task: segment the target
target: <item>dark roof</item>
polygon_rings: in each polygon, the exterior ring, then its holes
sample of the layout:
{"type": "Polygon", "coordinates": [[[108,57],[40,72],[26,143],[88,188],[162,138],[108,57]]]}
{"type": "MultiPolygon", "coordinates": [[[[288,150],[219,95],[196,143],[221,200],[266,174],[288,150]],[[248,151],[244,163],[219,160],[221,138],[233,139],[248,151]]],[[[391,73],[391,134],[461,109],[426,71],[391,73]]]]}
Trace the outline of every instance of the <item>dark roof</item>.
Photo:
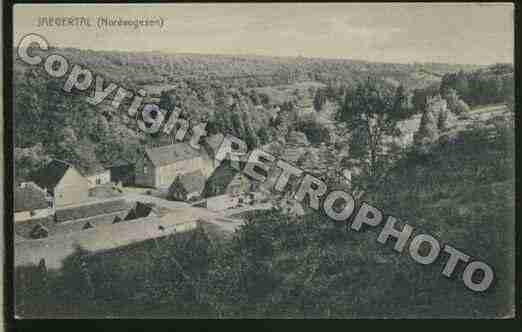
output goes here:
{"type": "Polygon", "coordinates": [[[124,220],[131,220],[148,217],[153,211],[155,214],[159,214],[159,211],[157,207],[150,203],[143,203],[138,201],[128,212],[124,218],[124,220]]]}
{"type": "Polygon", "coordinates": [[[106,165],[107,168],[115,167],[128,166],[133,165],[133,163],[123,159],[118,159],[113,162],[106,165]]]}
{"type": "MultiPolygon", "coordinates": [[[[56,168],[58,164],[61,165],[57,167],[65,168],[66,166],[75,168],[82,176],[89,176],[107,171],[101,164],[97,163],[93,163],[83,164],[78,161],[66,161],[54,159],[47,166],[48,168],[51,164],[55,163],[57,165],[51,166],[56,168]]],[[[63,177],[64,172],[60,178],[63,177]]]]}
{"type": "Polygon", "coordinates": [[[178,176],[174,183],[176,185],[181,185],[188,193],[197,192],[202,192],[205,186],[206,179],[200,170],[193,172],[178,176]]]}
{"type": "Polygon", "coordinates": [[[168,165],[174,163],[178,161],[192,159],[200,156],[200,152],[192,147],[186,143],[178,143],[176,144],[163,146],[159,147],[151,148],[146,148],[145,153],[154,165],[155,166],[159,166],[168,165]]]}
{"type": "Polygon", "coordinates": [[[26,211],[30,211],[38,209],[43,209],[49,207],[46,198],[46,194],[44,190],[40,188],[35,184],[31,182],[23,184],[20,186],[15,187],[14,194],[14,204],[15,212],[26,211]]]}
{"type": "Polygon", "coordinates": [[[56,186],[63,177],[66,172],[69,168],[74,166],[64,161],[54,159],[48,164],[31,177],[37,185],[38,184],[41,188],[45,188],[51,191],[56,186]]]}

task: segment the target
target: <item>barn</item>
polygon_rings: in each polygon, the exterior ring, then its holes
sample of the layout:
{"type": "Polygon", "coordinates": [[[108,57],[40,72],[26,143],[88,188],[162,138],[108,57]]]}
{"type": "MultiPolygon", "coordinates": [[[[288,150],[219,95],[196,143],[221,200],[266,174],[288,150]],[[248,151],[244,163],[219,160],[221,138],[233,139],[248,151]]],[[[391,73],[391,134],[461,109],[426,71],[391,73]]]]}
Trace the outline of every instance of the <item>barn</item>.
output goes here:
{"type": "Polygon", "coordinates": [[[55,159],[41,169],[35,174],[32,177],[35,183],[49,193],[53,199],[55,207],[59,207],[72,204],[79,204],[89,199],[89,181],[71,164],[67,162],[55,159]]]}

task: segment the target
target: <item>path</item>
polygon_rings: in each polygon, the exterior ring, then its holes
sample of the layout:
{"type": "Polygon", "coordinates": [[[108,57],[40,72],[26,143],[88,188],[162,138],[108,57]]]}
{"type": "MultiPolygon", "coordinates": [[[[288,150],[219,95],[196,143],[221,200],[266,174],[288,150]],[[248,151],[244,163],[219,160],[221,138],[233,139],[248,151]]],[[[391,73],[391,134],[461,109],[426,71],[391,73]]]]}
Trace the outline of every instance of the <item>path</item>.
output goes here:
{"type": "Polygon", "coordinates": [[[166,208],[173,211],[161,217],[167,219],[199,220],[203,220],[216,225],[229,232],[233,232],[245,222],[241,219],[233,218],[234,215],[248,211],[269,209],[271,205],[270,203],[266,203],[240,207],[235,209],[229,209],[222,211],[212,211],[208,209],[192,206],[185,202],[171,201],[148,195],[132,193],[126,193],[124,198],[130,201],[139,201],[148,203],[152,203],[160,207],[166,208]]]}

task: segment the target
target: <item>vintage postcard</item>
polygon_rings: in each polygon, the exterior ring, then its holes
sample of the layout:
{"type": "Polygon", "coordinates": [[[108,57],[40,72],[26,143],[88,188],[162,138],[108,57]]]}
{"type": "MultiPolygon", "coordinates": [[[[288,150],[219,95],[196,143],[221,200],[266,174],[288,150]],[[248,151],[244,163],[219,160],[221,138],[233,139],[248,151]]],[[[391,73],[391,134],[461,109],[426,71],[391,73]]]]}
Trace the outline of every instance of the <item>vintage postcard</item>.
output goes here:
{"type": "Polygon", "coordinates": [[[36,318],[513,318],[515,314],[514,121],[514,6],[508,3],[484,4],[456,3],[185,3],[171,4],[15,4],[13,10],[12,80],[13,94],[13,201],[12,222],[14,307],[17,319],[36,318]]]}

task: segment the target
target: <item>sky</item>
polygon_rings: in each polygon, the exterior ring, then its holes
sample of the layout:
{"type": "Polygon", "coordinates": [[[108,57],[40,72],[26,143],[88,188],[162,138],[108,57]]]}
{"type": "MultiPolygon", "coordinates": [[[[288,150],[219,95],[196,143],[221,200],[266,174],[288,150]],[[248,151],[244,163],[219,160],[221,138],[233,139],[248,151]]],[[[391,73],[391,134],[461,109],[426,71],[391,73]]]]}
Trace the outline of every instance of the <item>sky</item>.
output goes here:
{"type": "Polygon", "coordinates": [[[27,33],[38,33],[45,37],[53,46],[100,50],[139,51],[158,51],[174,53],[233,54],[250,54],[274,56],[293,56],[352,59],[380,62],[408,63],[417,62],[433,62],[488,65],[499,62],[513,62],[514,36],[513,5],[509,3],[486,4],[470,3],[371,3],[367,4],[355,3],[248,3],[193,3],[189,4],[77,4],[73,5],[51,4],[44,5],[24,4],[15,5],[13,16],[13,31],[15,44],[27,33]],[[95,23],[98,17],[120,17],[124,19],[148,18],[155,19],[162,17],[164,27],[144,27],[136,29],[129,27],[98,28],[95,23]],[[38,19],[43,16],[61,17],[78,16],[89,17],[93,27],[37,27],[38,19]]]}

